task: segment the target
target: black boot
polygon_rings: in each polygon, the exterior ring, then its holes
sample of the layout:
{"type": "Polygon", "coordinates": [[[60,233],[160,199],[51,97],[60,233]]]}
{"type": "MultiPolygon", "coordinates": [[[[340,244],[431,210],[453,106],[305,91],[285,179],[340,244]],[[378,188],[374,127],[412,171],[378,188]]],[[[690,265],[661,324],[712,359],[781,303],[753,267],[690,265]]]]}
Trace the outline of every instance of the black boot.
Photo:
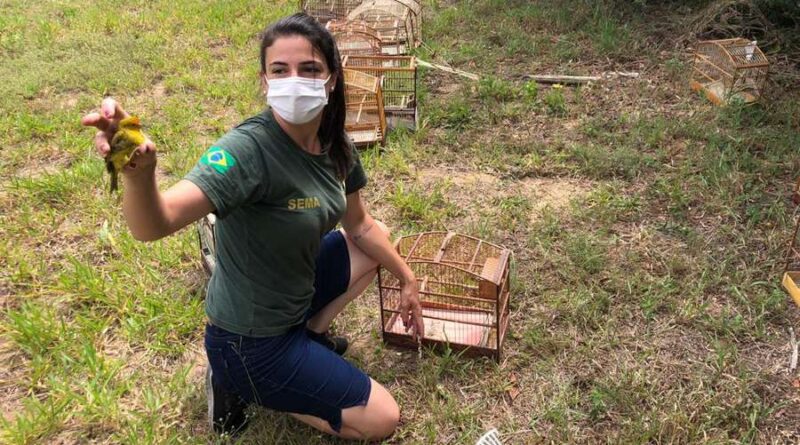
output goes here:
{"type": "Polygon", "coordinates": [[[310,330],[311,329],[306,329],[306,333],[310,339],[324,346],[339,355],[343,355],[347,349],[349,344],[347,339],[345,337],[337,336],[332,336],[327,332],[321,334],[310,330]]]}
{"type": "Polygon", "coordinates": [[[249,419],[245,412],[247,405],[239,396],[228,392],[219,385],[214,383],[213,374],[210,366],[208,366],[206,377],[206,388],[208,403],[208,418],[209,424],[215,433],[220,434],[226,433],[233,436],[238,434],[245,430],[248,424],[249,419]]]}

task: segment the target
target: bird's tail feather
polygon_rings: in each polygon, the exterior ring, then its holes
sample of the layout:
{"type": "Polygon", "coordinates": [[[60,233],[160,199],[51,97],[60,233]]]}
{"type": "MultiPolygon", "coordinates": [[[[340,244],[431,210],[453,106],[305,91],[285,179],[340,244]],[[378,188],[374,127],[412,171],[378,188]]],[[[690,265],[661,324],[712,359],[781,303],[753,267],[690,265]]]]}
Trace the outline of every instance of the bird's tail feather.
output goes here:
{"type": "Polygon", "coordinates": [[[111,179],[110,192],[113,192],[118,189],[118,173],[115,171],[111,171],[111,179]]]}

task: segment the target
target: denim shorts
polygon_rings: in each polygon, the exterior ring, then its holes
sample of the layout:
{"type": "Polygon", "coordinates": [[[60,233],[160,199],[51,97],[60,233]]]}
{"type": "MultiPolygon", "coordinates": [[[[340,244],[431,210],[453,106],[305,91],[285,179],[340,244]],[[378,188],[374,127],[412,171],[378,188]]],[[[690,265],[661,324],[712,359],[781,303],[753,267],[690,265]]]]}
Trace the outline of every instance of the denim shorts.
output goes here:
{"type": "MultiPolygon", "coordinates": [[[[213,371],[214,383],[239,396],[245,401],[279,411],[311,415],[326,420],[334,431],[341,431],[341,409],[367,405],[371,388],[370,378],[363,372],[329,349],[309,339],[304,324],[299,325],[282,335],[270,337],[251,337],[235,334],[208,323],[205,332],[205,345],[209,363],[213,371]]],[[[307,317],[311,316],[346,291],[350,276],[350,263],[345,240],[341,232],[335,231],[324,236],[316,265],[315,295],[307,317]]]]}

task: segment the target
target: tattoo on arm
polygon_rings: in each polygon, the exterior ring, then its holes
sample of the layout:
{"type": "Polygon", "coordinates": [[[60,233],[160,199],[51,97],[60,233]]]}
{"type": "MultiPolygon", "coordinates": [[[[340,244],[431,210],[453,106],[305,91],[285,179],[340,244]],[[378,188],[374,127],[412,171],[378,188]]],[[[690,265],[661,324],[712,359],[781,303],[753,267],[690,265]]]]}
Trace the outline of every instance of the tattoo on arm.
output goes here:
{"type": "Polygon", "coordinates": [[[359,233],[354,235],[353,238],[354,241],[358,241],[364,236],[373,228],[374,224],[370,224],[359,233]]]}

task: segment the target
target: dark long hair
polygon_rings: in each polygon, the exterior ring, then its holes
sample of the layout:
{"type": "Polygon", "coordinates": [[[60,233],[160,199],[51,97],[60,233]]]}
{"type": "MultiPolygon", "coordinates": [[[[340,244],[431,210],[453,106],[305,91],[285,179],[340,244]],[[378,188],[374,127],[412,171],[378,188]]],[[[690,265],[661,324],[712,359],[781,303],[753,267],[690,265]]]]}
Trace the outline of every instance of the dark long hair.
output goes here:
{"type": "Polygon", "coordinates": [[[310,42],[314,50],[323,56],[331,74],[336,76],[336,83],[333,90],[329,95],[328,103],[323,110],[322,121],[318,132],[323,151],[327,151],[334,162],[339,179],[344,179],[352,161],[351,145],[345,132],[345,120],[346,116],[345,99],[345,86],[339,53],[332,35],[317,21],[312,17],[304,13],[298,13],[279,20],[268,27],[262,34],[260,49],[261,72],[266,76],[266,51],[279,37],[302,36],[310,42]]]}

